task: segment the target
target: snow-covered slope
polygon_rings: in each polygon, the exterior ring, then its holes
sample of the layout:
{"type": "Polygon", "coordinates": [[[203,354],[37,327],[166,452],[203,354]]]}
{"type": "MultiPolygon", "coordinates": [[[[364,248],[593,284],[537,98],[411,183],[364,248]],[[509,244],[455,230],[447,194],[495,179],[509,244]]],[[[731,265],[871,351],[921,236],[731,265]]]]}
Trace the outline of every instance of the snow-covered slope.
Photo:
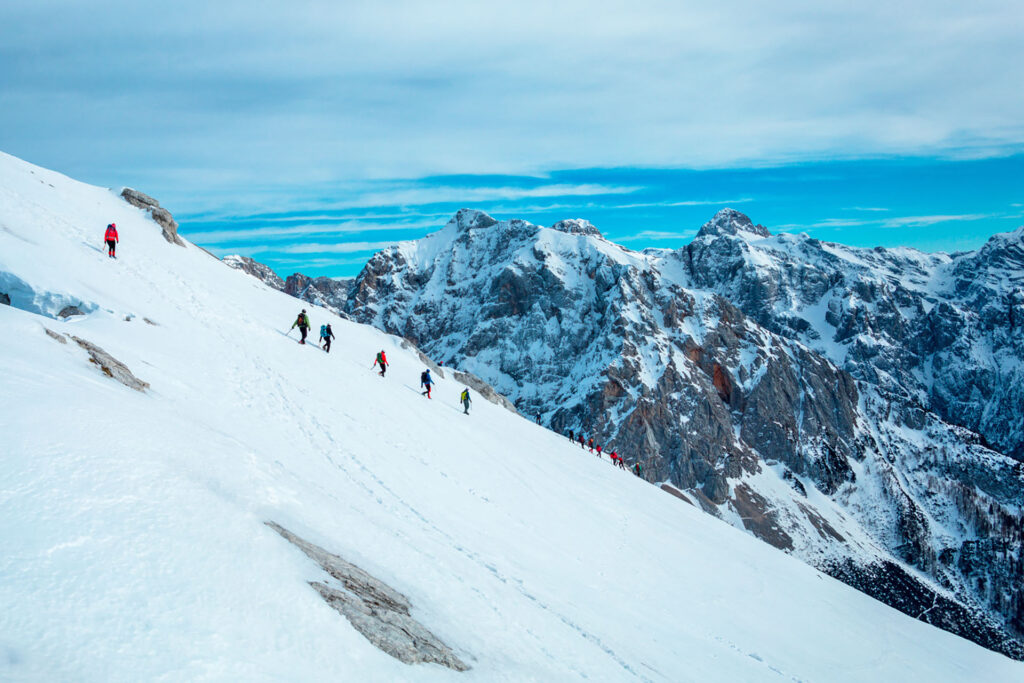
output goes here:
{"type": "Polygon", "coordinates": [[[567,444],[565,439],[482,400],[467,417],[455,405],[460,386],[441,378],[433,401],[416,390],[421,363],[393,337],[312,308],[313,325],[331,320],[339,339],[330,356],[284,335],[297,309],[295,300],[219,263],[197,248],[169,245],[153,222],[106,190],[84,185],[7,156],[0,156],[0,280],[13,306],[0,306],[0,539],[0,678],[7,680],[577,680],[1020,680],[1024,666],[897,612],[567,444]],[[462,674],[434,665],[408,666],[379,651],[328,606],[306,582],[327,579],[319,567],[263,524],[271,519],[369,571],[411,598],[413,613],[473,668],[462,674]],[[75,342],[61,343],[44,330],[98,344],[151,386],[136,392],[102,373],[75,342]],[[109,260],[97,246],[104,224],[114,220],[123,236],[118,260],[109,260]],[[374,352],[386,348],[393,366],[384,380],[369,369],[374,352]],[[84,314],[55,318],[69,304],[84,314]]]}
{"type": "Polygon", "coordinates": [[[491,383],[522,411],[559,431],[582,432],[644,466],[649,480],[681,488],[685,499],[908,613],[1002,651],[1024,658],[1024,472],[1010,454],[1021,439],[1021,362],[1024,345],[1024,296],[1018,286],[1024,274],[1020,234],[997,236],[982,251],[953,257],[902,250],[853,249],[800,236],[774,235],[736,211],[723,210],[682,250],[633,252],[607,241],[586,220],[563,221],[547,228],[519,220],[498,221],[478,211],[460,210],[442,230],[421,240],[396,245],[373,256],[347,295],[346,310],[353,318],[406,337],[449,366],[468,369],[491,383]],[[990,442],[1008,445],[1003,454],[984,440],[992,428],[990,442]]]}

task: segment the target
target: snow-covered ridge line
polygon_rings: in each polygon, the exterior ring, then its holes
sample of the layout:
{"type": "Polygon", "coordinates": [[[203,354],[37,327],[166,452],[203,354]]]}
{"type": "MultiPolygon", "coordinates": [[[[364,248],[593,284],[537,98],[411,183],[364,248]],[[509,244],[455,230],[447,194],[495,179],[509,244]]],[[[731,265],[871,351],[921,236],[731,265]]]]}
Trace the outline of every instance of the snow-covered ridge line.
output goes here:
{"type": "Polygon", "coordinates": [[[436,234],[378,252],[346,291],[339,307],[352,317],[409,339],[449,366],[472,370],[555,431],[584,431],[643,465],[651,481],[668,481],[732,523],[916,615],[919,600],[942,603],[923,617],[994,648],[1024,657],[1020,515],[1024,434],[1021,366],[1024,302],[1020,232],[996,236],[979,251],[948,256],[905,249],[862,249],[818,241],[803,235],[774,235],[737,211],[725,209],[701,228],[693,242],[682,249],[634,252],[604,240],[597,231],[549,229],[520,220],[498,221],[479,211],[461,210],[436,234]],[[952,499],[936,499],[927,493],[937,487],[952,499]]]}

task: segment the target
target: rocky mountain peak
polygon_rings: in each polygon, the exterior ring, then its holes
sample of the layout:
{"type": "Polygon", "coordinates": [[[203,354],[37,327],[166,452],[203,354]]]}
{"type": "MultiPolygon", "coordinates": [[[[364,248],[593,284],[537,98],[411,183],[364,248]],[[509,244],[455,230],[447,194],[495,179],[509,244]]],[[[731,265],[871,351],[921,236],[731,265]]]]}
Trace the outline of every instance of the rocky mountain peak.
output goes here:
{"type": "Polygon", "coordinates": [[[223,256],[222,262],[234,269],[243,271],[260,280],[272,288],[283,291],[285,287],[285,281],[276,274],[270,267],[251,258],[237,254],[223,256]]]}
{"type": "Polygon", "coordinates": [[[454,224],[460,232],[467,231],[471,229],[484,229],[496,225],[498,221],[482,211],[464,208],[459,210],[449,221],[449,225],[454,224]]]}
{"type": "Polygon", "coordinates": [[[710,236],[741,236],[742,232],[765,238],[770,236],[769,231],[762,225],[754,224],[748,216],[731,208],[726,208],[717,212],[709,222],[703,225],[698,233],[697,237],[710,236]]]}
{"type": "Polygon", "coordinates": [[[601,233],[595,226],[588,221],[583,219],[565,219],[557,222],[551,226],[551,229],[571,234],[577,234],[601,237],[601,233]]]}

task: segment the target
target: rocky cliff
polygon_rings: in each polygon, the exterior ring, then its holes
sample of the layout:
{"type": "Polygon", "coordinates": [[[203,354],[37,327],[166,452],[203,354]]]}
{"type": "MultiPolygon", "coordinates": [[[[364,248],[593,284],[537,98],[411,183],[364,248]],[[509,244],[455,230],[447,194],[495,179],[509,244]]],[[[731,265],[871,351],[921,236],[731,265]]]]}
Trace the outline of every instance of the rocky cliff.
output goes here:
{"type": "Polygon", "coordinates": [[[1022,359],[1024,355],[1024,229],[994,237],[978,252],[928,255],[911,249],[858,249],[770,231],[735,210],[720,211],[684,249],[634,252],[609,242],[589,222],[573,218],[546,228],[520,220],[498,221],[479,211],[461,210],[440,232],[378,252],[353,281],[292,275],[284,282],[249,259],[232,263],[279,289],[405,337],[449,368],[472,372],[512,400],[519,411],[559,431],[582,432],[644,466],[647,477],[676,495],[914,616],[1017,658],[1024,656],[1024,520],[1022,359]]]}
{"type": "MultiPolygon", "coordinates": [[[[976,253],[928,255],[909,249],[854,249],[801,236],[771,234],[736,211],[720,211],[685,249],[632,252],[608,241],[586,220],[562,221],[547,229],[521,220],[498,221],[480,212],[462,210],[439,233],[377,253],[335,303],[354,318],[408,338],[436,360],[482,377],[526,414],[559,431],[582,431],[644,465],[649,480],[671,484],[681,497],[907,612],[1018,658],[1024,619],[1022,428],[1024,335],[1024,230],[995,237],[976,253]]],[[[296,291],[307,291],[316,281],[298,282],[296,291]]]]}

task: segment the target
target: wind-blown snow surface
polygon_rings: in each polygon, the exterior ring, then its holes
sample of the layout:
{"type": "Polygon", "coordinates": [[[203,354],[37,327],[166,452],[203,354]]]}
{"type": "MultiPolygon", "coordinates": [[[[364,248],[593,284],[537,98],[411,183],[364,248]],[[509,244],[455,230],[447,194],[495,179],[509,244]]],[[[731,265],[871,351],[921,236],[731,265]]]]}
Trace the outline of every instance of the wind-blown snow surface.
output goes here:
{"type": "Polygon", "coordinates": [[[330,355],[284,336],[296,312],[297,302],[193,248],[167,244],[155,223],[108,192],[0,155],[0,279],[14,306],[0,306],[0,540],[0,678],[7,680],[613,680],[1021,680],[1023,665],[905,616],[569,445],[566,440],[481,399],[465,417],[456,403],[461,386],[440,378],[433,401],[417,393],[420,362],[393,337],[310,308],[314,328],[330,320],[339,339],[330,355]],[[406,666],[375,648],[324,602],[306,581],[326,578],[315,564],[263,525],[272,519],[366,569],[410,597],[414,616],[449,644],[473,670],[460,674],[434,665],[406,666]],[[88,339],[122,361],[152,387],[140,394],[101,374],[75,344],[60,345],[43,328],[88,339]],[[111,261],[98,248],[104,225],[114,220],[122,235],[119,260],[111,261]],[[374,353],[384,347],[393,366],[384,380],[369,369],[374,353]],[[61,322],[52,316],[69,303],[88,313],[61,322]]]}

